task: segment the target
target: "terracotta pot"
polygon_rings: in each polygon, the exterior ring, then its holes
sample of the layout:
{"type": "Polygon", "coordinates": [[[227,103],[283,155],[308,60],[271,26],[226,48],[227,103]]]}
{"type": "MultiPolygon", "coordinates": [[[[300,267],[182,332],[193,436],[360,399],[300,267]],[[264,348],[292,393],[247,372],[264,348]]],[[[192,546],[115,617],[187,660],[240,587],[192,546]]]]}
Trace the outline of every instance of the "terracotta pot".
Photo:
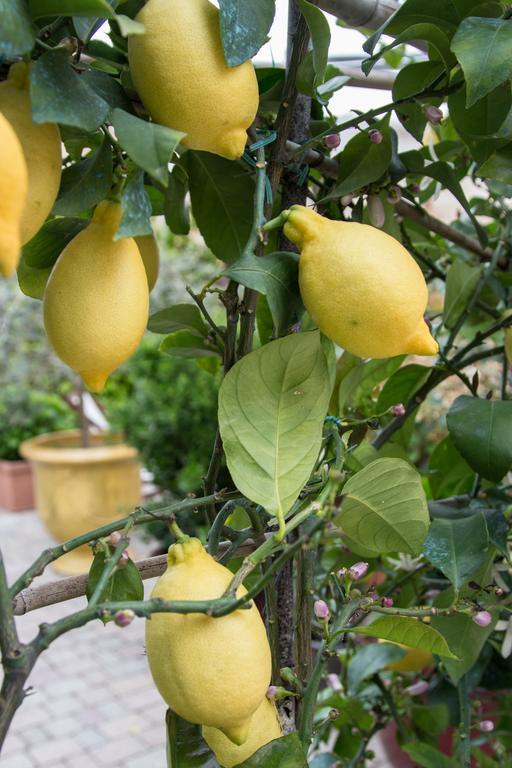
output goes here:
{"type": "MultiPolygon", "coordinates": [[[[73,430],[42,435],[26,441],[20,446],[20,453],[32,463],[34,470],[37,508],[45,525],[58,542],[62,542],[124,516],[129,513],[140,500],[140,470],[135,449],[122,443],[119,436],[107,433],[91,434],[89,447],[85,448],[80,445],[80,430],[73,430]]],[[[87,572],[91,564],[92,554],[89,545],[84,545],[64,555],[53,564],[54,569],[61,573],[72,575],[87,572]]]]}
{"type": "Polygon", "coordinates": [[[25,461],[20,460],[18,461],[0,461],[0,507],[12,512],[15,512],[34,508],[34,492],[32,470],[30,464],[25,461]]]}

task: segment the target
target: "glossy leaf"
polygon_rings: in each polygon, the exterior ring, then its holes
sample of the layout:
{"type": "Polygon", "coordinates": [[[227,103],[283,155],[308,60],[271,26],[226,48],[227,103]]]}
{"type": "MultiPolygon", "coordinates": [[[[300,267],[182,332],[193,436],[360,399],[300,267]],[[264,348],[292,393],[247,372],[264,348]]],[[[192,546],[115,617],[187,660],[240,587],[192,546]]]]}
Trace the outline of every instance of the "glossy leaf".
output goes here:
{"type": "MultiPolygon", "coordinates": [[[[144,596],[144,589],[140,573],[131,558],[122,568],[117,568],[110,577],[101,594],[100,598],[100,602],[111,601],[135,601],[142,600],[144,596]]],[[[106,557],[104,551],[100,551],[95,554],[87,579],[86,596],[90,599],[102,574],[106,561],[106,557]]]]}
{"type": "Polygon", "coordinates": [[[385,668],[387,665],[397,661],[405,655],[405,651],[400,646],[384,643],[372,643],[359,649],[349,661],[347,673],[348,691],[353,693],[362,681],[385,668]]]}
{"type": "Polygon", "coordinates": [[[298,0],[298,4],[310,31],[312,48],[312,61],[315,74],[314,85],[317,86],[324,82],[328,61],[328,54],[331,36],[329,24],[325,16],[319,8],[313,5],[306,0],[298,0]]]}
{"type": "Polygon", "coordinates": [[[460,762],[455,758],[448,757],[442,753],[435,747],[426,743],[417,742],[406,744],[402,747],[407,753],[417,766],[424,768],[458,768],[460,762]]]}
{"type": "Polygon", "coordinates": [[[90,132],[104,122],[110,110],[110,105],[92,90],[71,67],[69,51],[61,48],[46,52],[32,64],[30,90],[34,123],[54,122],[77,127],[90,132]]]}
{"type": "Polygon", "coordinates": [[[9,60],[27,53],[31,50],[35,42],[35,32],[28,13],[25,0],[0,0],[0,17],[1,21],[0,30],[0,57],[4,59],[9,60]]]}
{"type": "Polygon", "coordinates": [[[131,110],[131,104],[119,82],[110,75],[100,70],[94,69],[89,69],[82,72],[80,76],[83,81],[109,104],[111,108],[119,108],[125,110],[131,110]]]}
{"type": "Polygon", "coordinates": [[[185,134],[181,132],[150,122],[143,120],[117,108],[110,114],[110,120],[115,130],[118,141],[135,163],[145,170],[158,181],[166,187],[168,182],[168,174],[167,167],[172,155],[178,144],[185,134]]]}
{"type": "Polygon", "coordinates": [[[191,332],[187,330],[178,330],[165,337],[160,346],[161,351],[175,357],[193,358],[212,357],[218,357],[220,353],[216,346],[204,338],[197,335],[197,332],[191,332]]]}
{"type": "Polygon", "coordinates": [[[224,53],[228,66],[234,67],[253,57],[265,42],[275,14],[275,0],[260,0],[256,2],[252,0],[219,0],[220,14],[220,28],[224,53]]]}
{"type": "Polygon", "coordinates": [[[187,160],[192,208],[195,219],[208,247],[219,260],[230,263],[239,258],[248,239],[252,228],[254,184],[253,178],[245,172],[242,165],[205,152],[188,151],[187,160]]]}
{"type": "Polygon", "coordinates": [[[229,470],[238,489],[250,499],[264,507],[281,521],[296,499],[313,470],[321,446],[323,422],[327,412],[333,381],[318,331],[294,334],[271,342],[241,359],[226,375],[219,392],[219,424],[229,470]]]}
{"type": "Polygon", "coordinates": [[[144,175],[142,170],[136,172],[124,189],[121,200],[122,214],[120,225],[118,230],[113,240],[117,240],[126,237],[133,237],[139,235],[151,234],[153,232],[150,221],[151,211],[152,213],[151,203],[145,190],[143,181],[144,175]]]}
{"type": "Polygon", "coordinates": [[[453,403],[447,415],[447,425],[455,447],[473,469],[487,479],[498,483],[512,466],[512,442],[510,438],[512,431],[512,401],[487,400],[469,396],[460,396],[453,403]]]}
{"type": "Polygon", "coordinates": [[[443,636],[431,626],[411,617],[393,616],[381,616],[367,626],[345,629],[360,634],[386,640],[413,648],[417,648],[443,657],[456,658],[443,636]]]}
{"type": "Polygon", "coordinates": [[[108,143],[104,142],[97,151],[91,153],[79,162],[65,168],[62,174],[59,196],[53,207],[52,213],[67,216],[77,215],[94,206],[106,197],[112,183],[112,174],[113,168],[111,147],[108,143]]]}
{"type": "Polygon", "coordinates": [[[338,392],[338,406],[339,412],[342,416],[346,408],[359,406],[362,400],[369,397],[376,386],[381,382],[389,378],[400,366],[406,356],[397,356],[398,357],[357,362],[341,381],[338,392]]]}
{"type": "Polygon", "coordinates": [[[467,84],[467,105],[470,106],[496,88],[496,86],[512,77],[512,60],[510,54],[510,42],[512,38],[512,20],[472,17],[464,20],[459,27],[452,41],[452,48],[463,69],[467,84]]]}
{"type": "Polygon", "coordinates": [[[70,15],[79,17],[82,16],[95,16],[99,18],[114,18],[115,12],[107,0],[28,0],[28,4],[30,13],[33,18],[70,15]]]}
{"type": "Polygon", "coordinates": [[[86,219],[68,218],[61,218],[46,222],[33,238],[23,247],[23,257],[26,265],[34,269],[45,269],[52,266],[67,244],[89,223],[86,219]]]}
{"type": "Polygon", "coordinates": [[[166,742],[167,768],[218,768],[218,764],[212,752],[202,737],[200,725],[191,724],[178,716],[170,710],[167,710],[165,723],[166,731],[166,742]]]}
{"type": "Polygon", "coordinates": [[[488,158],[477,170],[477,175],[484,178],[500,181],[506,184],[512,185],[512,144],[508,144],[507,146],[499,150],[488,158]]]}
{"type": "Polygon", "coordinates": [[[308,764],[306,758],[304,746],[301,741],[296,732],[270,742],[262,747],[253,755],[235,768],[307,768],[308,764]]]}
{"type": "MultiPolygon", "coordinates": [[[[409,64],[401,69],[398,73],[393,84],[392,95],[395,101],[406,97],[410,97],[432,84],[437,77],[443,72],[443,64],[437,61],[423,61],[409,64]]],[[[412,100],[407,103],[401,104],[395,108],[396,115],[406,130],[419,141],[421,142],[427,121],[422,104],[412,100]]],[[[441,98],[434,102],[431,98],[430,103],[440,104],[441,98]]]]}
{"type": "Polygon", "coordinates": [[[448,270],[447,275],[443,316],[444,325],[449,329],[453,328],[464,310],[478,283],[482,274],[482,267],[469,265],[461,259],[457,258],[448,270]]]}
{"type": "Polygon", "coordinates": [[[423,549],[424,556],[449,579],[457,591],[480,567],[486,559],[486,553],[489,543],[489,537],[484,516],[480,511],[472,516],[458,519],[435,519],[431,525],[423,549]]]}
{"type": "Polygon", "coordinates": [[[484,97],[468,108],[466,104],[466,87],[461,88],[449,96],[448,103],[450,116],[457,131],[465,141],[472,138],[476,139],[489,138],[507,138],[510,133],[510,112],[512,105],[512,93],[508,83],[499,86],[484,97]]]}
{"type": "Polygon", "coordinates": [[[147,329],[154,333],[163,334],[168,334],[180,330],[186,330],[195,335],[201,337],[205,337],[208,333],[209,329],[203,319],[198,307],[193,304],[179,304],[160,310],[150,316],[147,329]]]}
{"type": "Polygon", "coordinates": [[[388,458],[380,458],[370,463],[350,478],[343,488],[344,499],[340,512],[336,518],[336,522],[349,540],[349,545],[355,552],[367,555],[370,551],[376,555],[392,552],[401,552],[416,555],[420,553],[429,525],[429,516],[426,499],[420,477],[416,470],[402,459],[388,458]]]}
{"type": "Polygon", "coordinates": [[[474,472],[456,449],[449,435],[448,435],[435,446],[429,461],[429,483],[433,498],[438,499],[469,492],[473,486],[474,478],[474,472]]]}
{"type": "Polygon", "coordinates": [[[246,286],[266,295],[269,306],[278,335],[282,335],[303,310],[298,284],[298,258],[297,254],[286,252],[280,252],[258,257],[251,255],[234,263],[225,273],[229,277],[246,286]]]}
{"type": "MultiPolygon", "coordinates": [[[[444,31],[437,26],[431,23],[420,23],[412,25],[396,36],[392,42],[381,48],[378,52],[362,62],[361,68],[366,75],[369,74],[377,62],[383,55],[397,46],[408,42],[420,40],[425,41],[434,48],[439,55],[443,63],[445,69],[449,72],[455,62],[455,58],[450,49],[450,41],[444,31]]],[[[421,86],[418,82],[418,91],[421,90],[421,86]]]]}
{"type": "Polygon", "coordinates": [[[392,406],[401,403],[405,404],[422,385],[430,374],[431,368],[417,364],[411,364],[400,368],[387,380],[379,396],[377,406],[377,410],[380,412],[388,409],[392,406]]]}
{"type": "Polygon", "coordinates": [[[183,235],[188,235],[190,228],[190,219],[188,207],[186,199],[188,192],[188,177],[186,172],[181,165],[175,165],[169,176],[168,185],[166,191],[164,203],[164,214],[166,222],[169,227],[174,234],[183,235]]]}
{"type": "Polygon", "coordinates": [[[20,289],[25,295],[38,300],[43,300],[44,292],[52,267],[40,269],[36,269],[28,266],[25,261],[22,254],[17,270],[17,277],[20,289]]]}

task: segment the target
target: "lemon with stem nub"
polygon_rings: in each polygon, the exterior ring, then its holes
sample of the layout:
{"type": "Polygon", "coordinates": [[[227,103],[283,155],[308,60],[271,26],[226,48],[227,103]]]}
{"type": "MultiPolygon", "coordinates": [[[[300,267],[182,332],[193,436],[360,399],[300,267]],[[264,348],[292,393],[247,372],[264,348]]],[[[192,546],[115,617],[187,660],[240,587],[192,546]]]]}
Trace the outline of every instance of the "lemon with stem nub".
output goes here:
{"type": "Polygon", "coordinates": [[[21,222],[26,199],[28,177],[24,154],[20,143],[11,125],[5,117],[0,112],[0,166],[2,170],[0,177],[0,274],[8,278],[15,270],[19,260],[21,244],[21,222]]]}

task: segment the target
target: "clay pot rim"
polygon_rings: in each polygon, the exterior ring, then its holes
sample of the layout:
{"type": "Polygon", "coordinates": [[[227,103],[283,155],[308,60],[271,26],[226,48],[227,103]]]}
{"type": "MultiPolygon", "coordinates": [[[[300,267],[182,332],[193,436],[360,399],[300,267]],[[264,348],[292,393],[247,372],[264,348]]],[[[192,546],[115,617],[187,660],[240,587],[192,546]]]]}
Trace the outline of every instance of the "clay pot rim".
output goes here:
{"type": "Polygon", "coordinates": [[[79,446],[67,447],[62,445],[63,441],[73,442],[80,439],[80,430],[76,429],[42,434],[24,441],[19,448],[20,455],[31,462],[45,464],[89,464],[115,462],[129,460],[136,460],[138,455],[136,449],[122,442],[119,434],[109,432],[91,433],[91,441],[96,442],[106,438],[120,441],[120,443],[92,445],[86,448],[79,446]]]}

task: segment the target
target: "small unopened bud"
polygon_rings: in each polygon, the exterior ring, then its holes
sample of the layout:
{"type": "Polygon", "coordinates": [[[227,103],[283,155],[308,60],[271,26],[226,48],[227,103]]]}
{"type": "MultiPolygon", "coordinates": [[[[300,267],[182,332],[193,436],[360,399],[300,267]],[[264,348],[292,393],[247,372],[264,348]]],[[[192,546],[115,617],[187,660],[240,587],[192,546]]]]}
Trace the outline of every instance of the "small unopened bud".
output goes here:
{"type": "Polygon", "coordinates": [[[377,145],[381,143],[383,141],[383,137],[381,132],[377,129],[371,129],[368,133],[369,138],[372,143],[377,145]]]}
{"type": "Polygon", "coordinates": [[[391,407],[391,413],[395,416],[399,417],[404,416],[406,411],[405,406],[401,403],[399,403],[391,407]]]}
{"type": "Polygon", "coordinates": [[[368,570],[368,562],[358,562],[349,567],[348,574],[351,579],[355,581],[360,579],[364,577],[368,570]]]}
{"type": "Polygon", "coordinates": [[[411,696],[417,696],[421,695],[427,691],[429,687],[427,681],[421,680],[411,685],[404,689],[405,693],[411,696]]]}
{"type": "Polygon", "coordinates": [[[388,188],[387,195],[387,201],[392,205],[394,205],[400,201],[402,196],[401,189],[397,186],[392,186],[388,188]]]}
{"type": "Polygon", "coordinates": [[[502,588],[498,587],[496,587],[494,591],[496,596],[500,597],[504,595],[504,591],[502,588]]]}
{"type": "Polygon", "coordinates": [[[114,615],[114,621],[117,626],[121,627],[125,627],[132,623],[136,615],[133,610],[129,609],[125,609],[117,612],[114,615]]]}
{"type": "Polygon", "coordinates": [[[409,188],[410,192],[415,195],[419,194],[421,190],[420,185],[416,183],[414,183],[409,186],[409,188]]]}
{"type": "Polygon", "coordinates": [[[382,228],[384,225],[386,216],[384,206],[381,199],[378,195],[370,195],[368,199],[368,210],[369,220],[372,225],[377,228],[382,228]]]}
{"type": "Polygon", "coordinates": [[[116,547],[119,543],[122,537],[121,538],[121,534],[119,531],[115,531],[110,534],[110,535],[108,539],[109,544],[113,547],[116,547]]]}
{"type": "Polygon", "coordinates": [[[326,602],[322,600],[317,600],[314,604],[314,612],[317,619],[324,622],[328,622],[330,618],[330,611],[328,606],[326,602]]]}
{"type": "Polygon", "coordinates": [[[339,710],[335,708],[331,708],[329,711],[329,716],[328,716],[330,720],[336,720],[339,716],[339,710]]]}
{"type": "Polygon", "coordinates": [[[117,564],[117,568],[120,569],[124,568],[130,560],[130,556],[126,550],[121,554],[121,556],[117,564]]]}
{"type": "Polygon", "coordinates": [[[492,732],[494,730],[495,726],[492,720],[485,719],[487,720],[485,720],[480,721],[478,728],[479,726],[480,731],[488,733],[492,732]]]}
{"type": "Polygon", "coordinates": [[[392,598],[390,597],[383,597],[382,600],[382,606],[388,608],[393,606],[394,602],[392,598]]]}
{"type": "Polygon", "coordinates": [[[443,112],[437,107],[433,105],[428,105],[423,108],[424,114],[428,122],[432,125],[439,125],[443,118],[443,112]]]}
{"type": "Polygon", "coordinates": [[[336,573],[337,578],[340,579],[344,579],[347,574],[347,568],[340,568],[336,573]]]}
{"type": "Polygon", "coordinates": [[[327,148],[331,149],[335,149],[340,145],[341,141],[339,134],[330,134],[324,137],[324,142],[327,148]]]}
{"type": "Polygon", "coordinates": [[[436,589],[431,589],[425,592],[425,597],[429,599],[435,599],[440,594],[440,590],[436,589]]]}
{"type": "Polygon", "coordinates": [[[489,611],[483,610],[477,612],[472,618],[474,623],[481,627],[486,627],[490,625],[492,621],[492,616],[489,611]]]}
{"type": "Polygon", "coordinates": [[[352,202],[353,200],[353,196],[352,194],[349,194],[342,196],[340,201],[343,207],[349,206],[352,202]]]}
{"type": "Polygon", "coordinates": [[[273,701],[276,697],[276,695],[278,691],[278,687],[274,685],[270,685],[272,686],[269,686],[266,693],[266,697],[271,701],[273,701]]]}

